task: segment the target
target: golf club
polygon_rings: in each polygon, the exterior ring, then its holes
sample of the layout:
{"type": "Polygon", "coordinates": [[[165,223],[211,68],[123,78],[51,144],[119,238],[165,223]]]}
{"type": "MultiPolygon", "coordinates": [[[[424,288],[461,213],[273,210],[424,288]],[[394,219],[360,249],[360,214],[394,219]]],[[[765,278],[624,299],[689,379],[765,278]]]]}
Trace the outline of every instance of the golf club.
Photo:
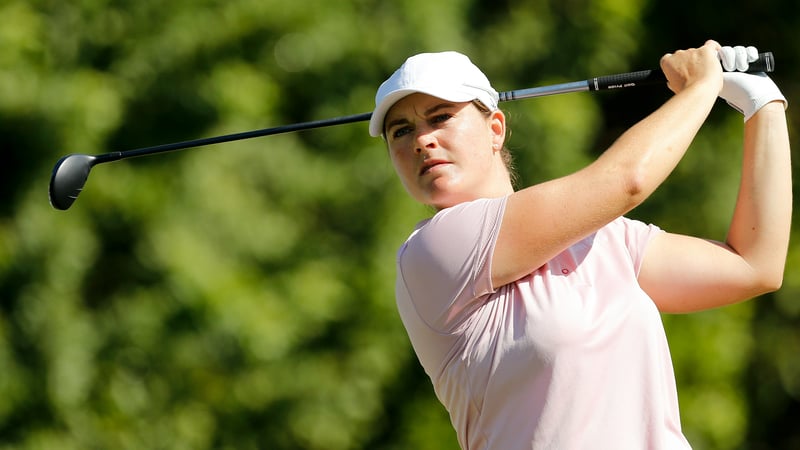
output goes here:
{"type": "MultiPolygon", "coordinates": [[[[124,151],[119,151],[96,155],[72,154],[62,157],[55,165],[52,172],[49,188],[49,197],[52,207],[61,210],[67,210],[74,202],[83,189],[92,168],[98,164],[147,155],[244,139],[364,121],[369,121],[372,112],[359,114],[287,125],[219,136],[124,151]]],[[[645,70],[591,78],[581,81],[503,92],[499,94],[499,101],[508,101],[573,92],[610,90],[662,83],[667,81],[661,70],[645,70]]],[[[774,72],[774,58],[771,51],[759,54],[759,59],[751,63],[748,72],[774,72]]]]}

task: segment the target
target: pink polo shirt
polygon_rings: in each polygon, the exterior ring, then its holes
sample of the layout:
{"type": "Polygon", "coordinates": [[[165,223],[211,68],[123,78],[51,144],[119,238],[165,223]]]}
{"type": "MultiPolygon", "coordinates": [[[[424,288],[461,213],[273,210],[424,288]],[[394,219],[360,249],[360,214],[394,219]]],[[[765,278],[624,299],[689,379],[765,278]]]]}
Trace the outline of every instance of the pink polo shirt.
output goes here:
{"type": "Polygon", "coordinates": [[[658,309],[636,282],[645,247],[660,229],[621,217],[571,247],[529,275],[505,286],[492,287],[490,264],[507,198],[475,200],[441,211],[431,219],[421,222],[398,252],[397,304],[403,322],[420,362],[431,379],[437,396],[449,412],[463,450],[597,449],[630,450],[691,448],[681,431],[675,380],[666,338],[658,309]]]}

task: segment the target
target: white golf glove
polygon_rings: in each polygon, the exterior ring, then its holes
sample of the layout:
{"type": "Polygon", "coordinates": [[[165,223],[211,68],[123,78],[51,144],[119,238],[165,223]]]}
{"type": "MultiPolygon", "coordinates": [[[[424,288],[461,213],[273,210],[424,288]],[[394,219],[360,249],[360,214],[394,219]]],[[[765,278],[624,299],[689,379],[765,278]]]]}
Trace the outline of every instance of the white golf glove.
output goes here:
{"type": "Polygon", "coordinates": [[[718,54],[725,71],[723,74],[724,84],[719,96],[735,109],[744,114],[744,121],[748,120],[761,108],[772,101],[779,100],[784,103],[784,108],[788,108],[788,102],[773,81],[764,73],[742,73],[749,68],[749,63],[758,59],[758,50],[754,47],[735,46],[737,47],[722,47],[718,54]]]}

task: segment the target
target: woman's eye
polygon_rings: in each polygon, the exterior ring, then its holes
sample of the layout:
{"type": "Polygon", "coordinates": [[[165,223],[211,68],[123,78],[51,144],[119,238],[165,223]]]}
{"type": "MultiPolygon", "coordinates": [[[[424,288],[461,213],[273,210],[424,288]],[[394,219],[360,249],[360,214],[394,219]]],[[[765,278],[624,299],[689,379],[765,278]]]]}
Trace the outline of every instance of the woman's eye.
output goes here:
{"type": "Polygon", "coordinates": [[[401,137],[407,134],[411,131],[411,127],[407,126],[403,126],[396,129],[392,132],[392,137],[396,139],[401,137]]]}
{"type": "Polygon", "coordinates": [[[453,117],[453,115],[448,113],[444,114],[441,114],[434,116],[431,120],[432,123],[442,123],[448,120],[453,117]]]}

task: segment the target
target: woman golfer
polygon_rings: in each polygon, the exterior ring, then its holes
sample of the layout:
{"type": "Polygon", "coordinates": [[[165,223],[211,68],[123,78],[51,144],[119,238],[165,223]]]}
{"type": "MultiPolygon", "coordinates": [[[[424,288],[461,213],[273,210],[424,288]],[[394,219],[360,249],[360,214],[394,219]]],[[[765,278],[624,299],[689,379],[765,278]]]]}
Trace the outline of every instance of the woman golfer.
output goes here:
{"type": "Polygon", "coordinates": [[[744,71],[755,56],[753,47],[723,47],[709,40],[701,47],[665,55],[660,62],[674,96],[626,132],[593,163],[573,174],[515,191],[505,147],[506,117],[497,107],[498,95],[482,72],[463,55],[452,52],[419,55],[409,58],[378,90],[369,133],[384,136],[395,170],[411,197],[438,210],[432,218],[419,223],[398,252],[396,294],[400,315],[419,359],[449,414],[463,450],[582,449],[686,449],[690,447],[681,430],[675,380],[660,312],[690,312],[731,304],[777,289],[781,285],[790,229],[791,203],[790,151],[785,115],[786,100],[768,76],[721,70],[744,71]],[[676,167],[719,96],[744,114],[744,152],[740,190],[725,243],[669,233],[622,216],[644,201],[676,167]]]}

